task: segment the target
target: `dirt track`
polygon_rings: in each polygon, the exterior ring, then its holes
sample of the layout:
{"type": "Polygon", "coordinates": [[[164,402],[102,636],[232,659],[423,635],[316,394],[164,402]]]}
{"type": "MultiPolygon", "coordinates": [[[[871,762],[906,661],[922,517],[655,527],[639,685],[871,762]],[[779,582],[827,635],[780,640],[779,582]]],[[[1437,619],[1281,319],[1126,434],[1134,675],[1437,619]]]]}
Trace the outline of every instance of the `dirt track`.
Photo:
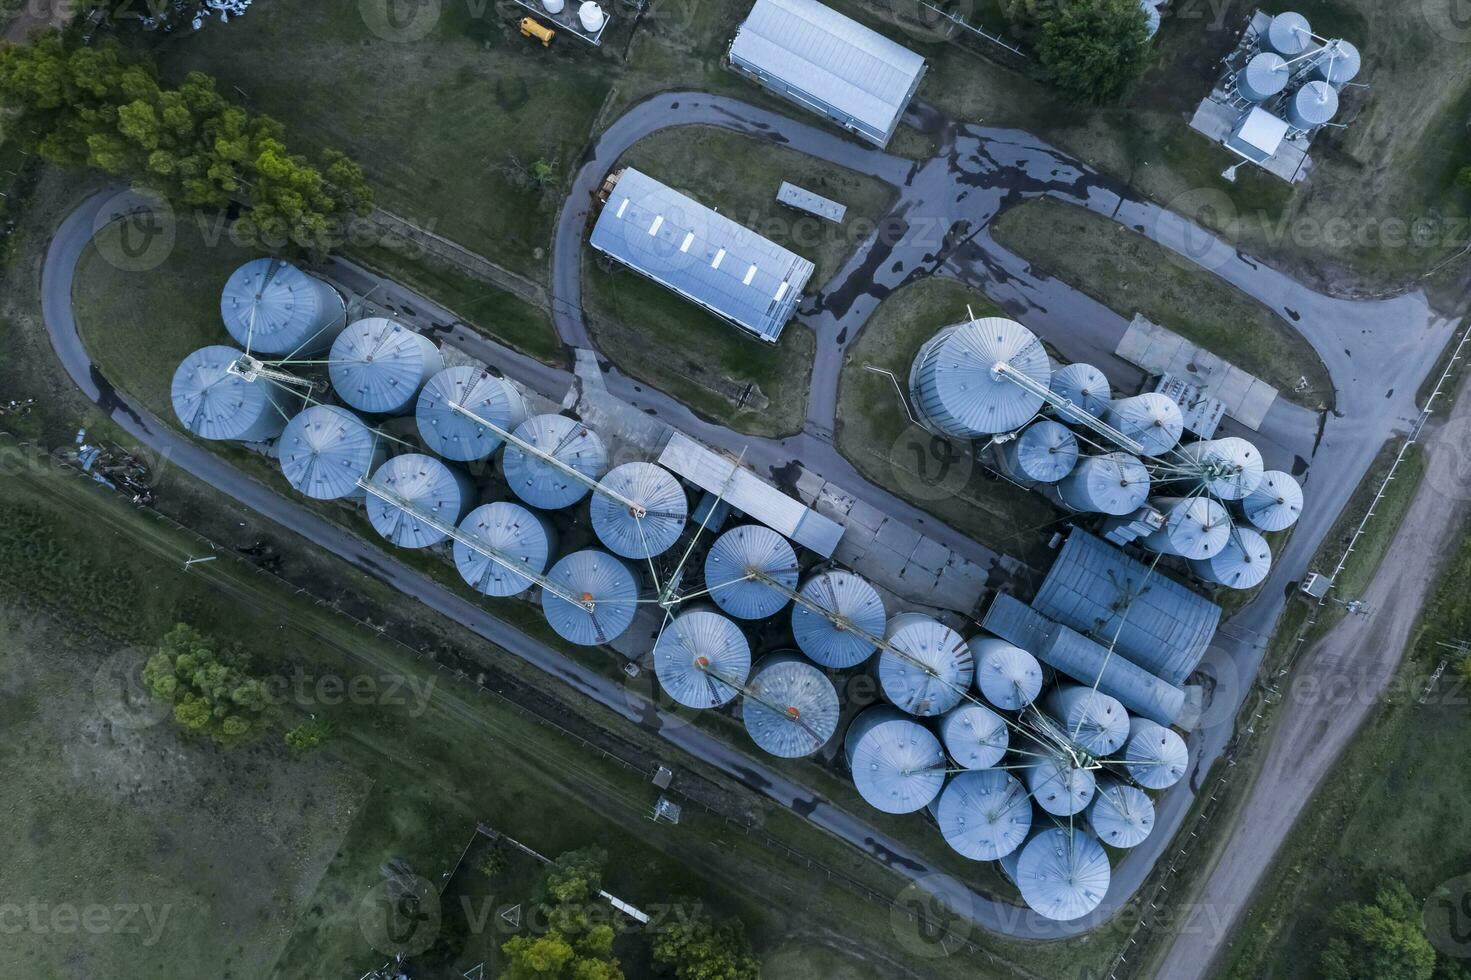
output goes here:
{"type": "Polygon", "coordinates": [[[1209,975],[1228,946],[1227,940],[1306,803],[1377,704],[1402,659],[1409,637],[1451,544],[1459,520],[1466,510],[1468,486],[1461,475],[1459,494],[1454,493],[1464,436],[1471,423],[1470,379],[1459,392],[1452,415],[1426,434],[1423,441],[1430,455],[1429,474],[1421,484],[1378,572],[1363,596],[1371,611],[1365,615],[1348,615],[1309,651],[1293,678],[1250,798],[1206,883],[1156,975],[1164,980],[1193,980],[1209,975]]]}

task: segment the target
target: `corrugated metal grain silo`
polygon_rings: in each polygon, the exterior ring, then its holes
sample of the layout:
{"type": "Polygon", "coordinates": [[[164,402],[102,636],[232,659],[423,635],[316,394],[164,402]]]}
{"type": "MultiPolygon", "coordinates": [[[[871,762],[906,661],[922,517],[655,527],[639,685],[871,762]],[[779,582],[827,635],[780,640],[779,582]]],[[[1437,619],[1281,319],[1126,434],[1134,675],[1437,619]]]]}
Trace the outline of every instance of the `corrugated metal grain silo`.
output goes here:
{"type": "Polygon", "coordinates": [[[374,317],[354,321],[333,342],[329,356],[328,371],[333,388],[341,399],[354,408],[370,414],[393,415],[404,413],[414,405],[420,390],[429,379],[444,368],[442,354],[432,340],[386,318],[374,317]]]}
{"type": "Polygon", "coordinates": [[[889,648],[882,651],[878,659],[877,674],[882,691],[891,702],[905,712],[924,717],[942,714],[956,706],[971,685],[974,675],[974,662],[970,649],[958,634],[931,617],[912,612],[899,614],[889,621],[885,635],[889,648]]]}
{"type": "Polygon", "coordinates": [[[1109,846],[1123,849],[1135,847],[1147,839],[1155,824],[1155,807],[1148,795],[1141,789],[1105,775],[1098,780],[1098,789],[1086,812],[1089,826],[1101,842],[1109,846]]]}
{"type": "Polygon", "coordinates": [[[346,305],[341,295],[327,282],[307,274],[291,264],[277,259],[261,258],[245,263],[230,276],[221,294],[221,314],[227,330],[240,345],[256,355],[312,355],[327,350],[345,325],[346,305]]]}
{"type": "Polygon", "coordinates": [[[595,490],[590,501],[591,523],[598,537],[612,552],[627,558],[646,559],[663,553],[673,546],[684,530],[688,514],[688,499],[683,486],[670,472],[652,463],[637,461],[616,466],[599,482],[618,497],[595,490]],[[635,511],[626,501],[638,506],[635,511]]]}
{"type": "Polygon", "coordinates": [[[1178,444],[1184,429],[1184,418],[1179,405],[1167,395],[1156,392],[1148,392],[1115,401],[1109,410],[1105,420],[1125,435],[1137,441],[1143,448],[1145,454],[1153,456],[1163,455],[1178,444]]]}
{"type": "Polygon", "coordinates": [[[881,638],[885,633],[886,614],[881,597],[867,581],[848,571],[836,569],[811,576],[799,589],[799,594],[815,609],[799,602],[794,604],[792,614],[793,635],[801,651],[823,667],[842,669],[856,666],[867,660],[878,647],[867,637],[881,638]]]}
{"type": "Polygon", "coordinates": [[[430,378],[418,396],[415,413],[418,430],[427,447],[446,459],[465,462],[488,458],[502,445],[503,439],[491,430],[450,407],[454,404],[503,431],[514,432],[527,418],[527,406],[521,392],[508,380],[472,366],[454,366],[440,371],[430,378]]]}
{"type": "Polygon", "coordinates": [[[1026,839],[1032,826],[1033,808],[1027,792],[1019,781],[1006,772],[991,769],[957,774],[946,784],[932,810],[941,833],[948,844],[962,856],[979,861],[998,860],[1019,848],[1026,839]]]}
{"type": "Polygon", "coordinates": [[[1271,567],[1272,553],[1269,545],[1260,533],[1248,527],[1237,526],[1232,529],[1225,547],[1211,558],[1190,561],[1191,570],[1203,580],[1238,590],[1248,590],[1260,585],[1268,575],[1271,567]]]}
{"type": "Polygon", "coordinates": [[[854,719],[845,736],[845,755],[857,790],[869,804],[884,812],[897,814],[915,812],[927,806],[941,790],[945,780],[946,758],[940,743],[930,731],[892,706],[877,705],[865,710],[854,719]]]}
{"type": "Polygon", "coordinates": [[[836,731],[840,712],[839,699],[833,684],[822,671],[795,653],[774,653],[758,662],[751,676],[742,705],[742,718],[748,732],[757,745],[769,754],[782,758],[796,758],[810,755],[826,745],[836,731]]]}
{"type": "MultiPolygon", "coordinates": [[[[516,437],[587,478],[598,480],[607,470],[608,462],[607,451],[601,438],[583,423],[561,415],[545,414],[530,417],[513,433],[516,437]]],[[[526,503],[543,510],[561,509],[579,501],[590,492],[589,484],[565,472],[556,466],[513,445],[508,445],[502,458],[505,477],[513,492],[526,503]]]]}
{"type": "MultiPolygon", "coordinates": [[[[1075,407],[1100,420],[1112,405],[1112,389],[1102,371],[1091,364],[1077,362],[1063,366],[1052,373],[1050,387],[1054,393],[1069,400],[1075,407]]],[[[1065,417],[1073,417],[1068,413],[1056,409],[1065,417]]]]}
{"type": "Polygon", "coordinates": [[[1027,843],[1017,863],[1016,882],[1024,900],[1030,908],[1047,918],[1060,921],[1070,921],[1089,914],[1102,902],[1111,882],[1111,869],[1106,853],[1097,839],[1077,828],[1056,828],[1045,830],[1027,843]]]}
{"type": "Polygon", "coordinates": [[[1188,474],[1187,479],[1219,499],[1229,501],[1241,500],[1249,495],[1259,484],[1264,474],[1264,464],[1260,453],[1252,443],[1240,437],[1225,437],[1195,442],[1181,447],[1180,454],[1183,461],[1180,465],[1188,474]]]}
{"type": "Polygon", "coordinates": [[[1063,732],[1068,741],[1095,757],[1110,756],[1123,745],[1129,734],[1129,717],[1123,705],[1114,697],[1078,684],[1060,684],[1045,696],[1044,707],[1063,732]]]}
{"type": "Polygon", "coordinates": [[[1023,770],[1028,788],[1038,805],[1054,816],[1067,817],[1081,812],[1092,799],[1096,788],[1096,777],[1092,770],[1080,767],[1062,753],[1041,758],[1023,770]]]}
{"type": "Polygon", "coordinates": [[[1008,747],[1009,731],[1006,720],[994,711],[974,702],[966,702],[955,707],[939,719],[939,730],[942,741],[952,760],[964,769],[986,769],[1000,762],[1008,747]]]}
{"type": "Polygon", "coordinates": [[[476,493],[473,484],[465,473],[427,455],[410,453],[389,459],[373,473],[371,481],[403,502],[391,502],[368,491],[366,498],[368,517],[375,530],[391,543],[400,547],[419,548],[435,545],[446,539],[447,534],[419,518],[424,514],[440,525],[456,526],[474,504],[476,493]]]}
{"type": "Polygon", "coordinates": [[[573,602],[544,588],[541,592],[541,603],[549,624],[563,638],[575,644],[589,646],[610,642],[628,629],[636,615],[639,586],[635,571],[621,559],[602,551],[588,549],[567,555],[556,563],[546,576],[559,590],[572,597],[573,602]]]}
{"type": "Polygon", "coordinates": [[[798,583],[798,562],[794,549],[782,535],[762,525],[751,524],[736,527],[719,536],[708,552],[704,567],[706,589],[719,607],[727,613],[742,619],[757,620],[771,618],[790,601],[787,595],[766,582],[747,578],[751,571],[759,571],[787,589],[795,591],[798,583]]]}
{"type": "Polygon", "coordinates": [[[1270,470],[1264,472],[1255,489],[1240,502],[1239,506],[1246,519],[1262,531],[1273,532],[1284,530],[1292,526],[1302,514],[1304,496],[1300,484],[1289,474],[1282,471],[1270,470]]]}
{"type": "Polygon", "coordinates": [[[174,412],[187,431],[203,439],[250,442],[265,442],[280,436],[300,396],[274,381],[262,377],[251,381],[229,370],[245,355],[237,349],[216,345],[202,348],[188,355],[176,369],[171,386],[171,399],[174,412]]]}
{"type": "Polygon", "coordinates": [[[1111,452],[1082,459],[1071,473],[1056,485],[1057,495],[1063,505],[1075,511],[1124,516],[1136,512],[1147,500],[1151,485],[1149,470],[1139,458],[1122,452],[1111,452]]]}
{"type": "Polygon", "coordinates": [[[978,635],[968,641],[975,662],[976,684],[986,700],[996,707],[1008,711],[1018,711],[1035,700],[1042,687],[1042,671],[1035,657],[1027,651],[998,638],[978,635]]]}
{"type": "Polygon", "coordinates": [[[1226,547],[1232,526],[1228,513],[1218,501],[1203,496],[1180,498],[1157,498],[1151,502],[1165,517],[1163,526],[1143,539],[1144,546],[1156,552],[1197,560],[1213,557],[1226,547]]]}
{"type": "Polygon", "coordinates": [[[1122,757],[1124,768],[1133,779],[1145,788],[1159,790],[1167,789],[1184,777],[1189,765],[1188,749],[1182,737],[1173,730],[1146,719],[1135,717],[1130,719],[1130,735],[1125,745],[1122,757]]]}
{"type": "Polygon", "coordinates": [[[1075,434],[1060,422],[1044,419],[1028,425],[1017,438],[1001,445],[996,455],[999,467],[1008,477],[1022,484],[1056,483],[1072,472],[1079,459],[1079,446],[1075,434]]]}
{"type": "Polygon", "coordinates": [[[673,617],[663,630],[654,649],[655,672],[661,687],[673,700],[685,706],[704,709],[723,705],[739,695],[750,674],[752,662],[750,647],[741,629],[730,619],[713,611],[695,609],[673,617]]]}
{"type": "Polygon", "coordinates": [[[287,425],[278,443],[278,455],[283,474],[295,490],[313,499],[360,498],[365,494],[358,482],[366,478],[385,460],[386,446],[373,430],[351,411],[332,405],[312,405],[296,415],[287,425]]]}
{"type": "Polygon", "coordinates": [[[1043,345],[1027,328],[1009,319],[989,317],[944,328],[921,348],[912,367],[910,379],[911,397],[918,411],[933,430],[965,440],[1017,429],[1036,415],[1044,403],[1043,397],[1007,378],[999,368],[1004,365],[1045,389],[1050,382],[1051,366],[1043,345]]]}
{"type": "Polygon", "coordinates": [[[506,597],[520,594],[532,586],[533,580],[515,569],[519,568],[536,575],[544,573],[556,549],[557,533],[545,518],[518,504],[508,501],[498,501],[474,508],[458,526],[463,535],[492,550],[497,556],[514,560],[515,566],[510,566],[458,539],[453,546],[454,563],[465,582],[481,594],[494,597],[506,597]]]}

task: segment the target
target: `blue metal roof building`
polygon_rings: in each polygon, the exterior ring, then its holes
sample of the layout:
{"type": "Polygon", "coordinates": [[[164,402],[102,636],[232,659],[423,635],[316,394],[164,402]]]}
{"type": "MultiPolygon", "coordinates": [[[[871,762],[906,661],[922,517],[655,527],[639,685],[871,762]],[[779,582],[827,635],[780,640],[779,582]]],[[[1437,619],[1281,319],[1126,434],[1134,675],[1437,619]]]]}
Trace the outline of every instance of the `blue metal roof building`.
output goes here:
{"type": "Polygon", "coordinates": [[[1117,653],[1172,685],[1180,685],[1198,665],[1222,616],[1220,607],[1156,570],[1152,570],[1100,539],[1075,528],[1071,533],[1032,604],[1037,612],[1105,645],[1113,643],[1117,653]]]}
{"type": "Polygon", "coordinates": [[[604,186],[605,202],[589,239],[592,247],[765,342],[776,343],[786,322],[792,318],[814,264],[635,169],[626,168],[613,174],[604,186]]]}
{"type": "Polygon", "coordinates": [[[886,146],[925,72],[924,58],[816,0],[758,0],[732,42],[729,51],[730,64],[765,87],[829,119],[880,147],[886,146]]]}

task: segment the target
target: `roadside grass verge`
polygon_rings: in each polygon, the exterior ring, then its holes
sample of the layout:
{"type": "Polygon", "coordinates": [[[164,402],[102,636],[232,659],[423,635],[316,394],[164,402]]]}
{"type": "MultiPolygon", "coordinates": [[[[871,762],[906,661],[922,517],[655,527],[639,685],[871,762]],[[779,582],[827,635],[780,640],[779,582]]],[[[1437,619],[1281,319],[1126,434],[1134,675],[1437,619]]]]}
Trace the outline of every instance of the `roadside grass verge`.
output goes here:
{"type": "Polygon", "coordinates": [[[1167,249],[1138,233],[1085,208],[1041,197],[1004,211],[989,225],[995,241],[1028,261],[1036,272],[1067,282],[1129,320],[1136,311],[1276,387],[1282,397],[1313,409],[1331,403],[1334,389],[1320,358],[1284,319],[1205,270],[1184,270],[1167,249]],[[1299,376],[1308,378],[1307,390],[1295,391],[1299,376]]]}
{"type": "Polygon", "coordinates": [[[933,277],[904,286],[883,301],[845,357],[839,392],[836,440],[838,448],[863,475],[993,549],[1038,568],[1046,563],[1047,527],[1063,517],[1039,495],[998,478],[974,461],[971,445],[939,437],[911,422],[905,408],[910,367],[919,348],[942,326],[965,320],[967,306],[979,317],[1001,314],[984,295],[955,281],[933,277]],[[869,370],[869,366],[891,372],[892,377],[869,370]]]}

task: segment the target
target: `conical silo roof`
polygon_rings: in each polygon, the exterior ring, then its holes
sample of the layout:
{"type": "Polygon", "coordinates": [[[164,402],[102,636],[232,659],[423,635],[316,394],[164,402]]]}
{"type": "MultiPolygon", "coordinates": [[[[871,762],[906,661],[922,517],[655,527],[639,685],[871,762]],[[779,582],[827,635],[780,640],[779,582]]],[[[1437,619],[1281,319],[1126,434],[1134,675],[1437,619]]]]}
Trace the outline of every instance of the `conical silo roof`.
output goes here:
{"type": "Polygon", "coordinates": [[[333,388],[341,399],[354,408],[371,414],[398,414],[413,406],[420,390],[427,380],[443,368],[442,356],[433,341],[389,319],[374,317],[354,321],[333,342],[329,356],[328,371],[333,388]]]}
{"type": "Polygon", "coordinates": [[[1237,91],[1242,97],[1255,102],[1261,102],[1282,91],[1289,79],[1291,72],[1285,60],[1279,55],[1273,52],[1259,52],[1250,59],[1237,77],[1237,91]]]}
{"type": "Polygon", "coordinates": [[[1233,525],[1223,505],[1210,497],[1196,496],[1183,498],[1157,498],[1152,503],[1165,517],[1163,526],[1143,539],[1143,544],[1152,550],[1193,560],[1209,558],[1219,554],[1226,546],[1233,525]]]}
{"type": "Polygon", "coordinates": [[[1234,589],[1245,590],[1254,588],[1263,582],[1270,571],[1272,556],[1270,547],[1260,533],[1248,527],[1238,526],[1233,528],[1225,547],[1212,558],[1190,561],[1191,569],[1200,579],[1234,589]]]}
{"type": "Polygon", "coordinates": [[[1240,504],[1242,511],[1250,522],[1262,531],[1271,532],[1284,530],[1293,525],[1301,515],[1303,504],[1303,493],[1300,485],[1290,474],[1275,469],[1264,472],[1256,487],[1240,504]]]}
{"type": "Polygon", "coordinates": [[[840,710],[838,696],[833,684],[822,671],[794,653],[775,653],[758,661],[747,686],[748,692],[742,703],[742,718],[748,732],[757,745],[769,754],[782,758],[796,758],[810,755],[826,745],[836,731],[840,710]]]}
{"type": "Polygon", "coordinates": [[[1313,77],[1326,81],[1340,89],[1359,73],[1361,66],[1361,56],[1356,46],[1344,39],[1329,40],[1314,62],[1311,71],[1313,77]]]}
{"type": "Polygon", "coordinates": [[[1335,116],[1339,106],[1339,97],[1336,89],[1325,81],[1316,80],[1305,83],[1292,94],[1286,106],[1286,119],[1295,129],[1308,130],[1327,123],[1335,116]]]}
{"type": "Polygon", "coordinates": [[[940,791],[945,780],[946,758],[939,742],[928,729],[890,706],[880,705],[865,710],[853,721],[845,738],[845,753],[857,790],[869,804],[884,812],[898,814],[918,811],[928,805],[940,791]]]}
{"type": "Polygon", "coordinates": [[[1125,435],[1135,440],[1143,447],[1145,454],[1153,456],[1163,455],[1178,444],[1184,429],[1183,413],[1177,403],[1166,395],[1156,392],[1148,392],[1115,401],[1107,414],[1106,421],[1125,435]]]}
{"type": "Polygon", "coordinates": [[[1087,811],[1088,822],[1093,832],[1103,844],[1118,848],[1133,848],[1147,839],[1155,824],[1155,806],[1143,790],[1106,776],[1099,779],[1097,791],[1087,811]]]}
{"type": "MultiPolygon", "coordinates": [[[[497,501],[473,509],[458,527],[462,533],[501,555],[515,560],[528,572],[539,575],[545,571],[555,548],[556,532],[545,519],[520,505],[509,501],[497,501]]],[[[531,587],[533,579],[457,539],[453,546],[454,563],[465,582],[483,595],[498,597],[517,595],[531,587]]]]}
{"type": "Polygon", "coordinates": [[[1044,700],[1045,708],[1062,730],[1068,740],[1096,758],[1111,755],[1123,745],[1129,734],[1129,716],[1121,703],[1114,697],[1078,684],[1062,684],[1052,690],[1044,700]]]}
{"type": "Polygon", "coordinates": [[[589,646],[610,642],[628,629],[636,613],[639,586],[633,570],[621,560],[605,552],[590,549],[572,553],[559,560],[547,574],[547,578],[572,597],[592,602],[592,610],[543,589],[541,593],[542,607],[550,625],[563,638],[575,644],[589,646]]]}
{"type": "Polygon", "coordinates": [[[1047,812],[1056,816],[1064,817],[1080,813],[1093,798],[1097,781],[1092,770],[1077,767],[1070,759],[1060,753],[1042,758],[1024,770],[1028,789],[1039,806],[1047,812]]]}
{"type": "Polygon", "coordinates": [[[788,596],[765,582],[744,578],[751,570],[759,571],[794,592],[798,582],[798,561],[794,550],[785,538],[775,531],[762,525],[751,524],[736,527],[721,535],[710,548],[704,565],[705,585],[711,597],[722,610],[741,619],[758,620],[773,617],[789,602],[788,596]]]}
{"type": "Polygon", "coordinates": [[[254,382],[231,372],[229,368],[245,355],[232,347],[216,345],[202,348],[190,354],[180,363],[172,379],[171,398],[174,413],[187,431],[203,439],[251,442],[265,442],[280,435],[286,426],[293,395],[276,382],[259,376],[254,382]]]}
{"type": "Polygon", "coordinates": [[[1078,441],[1073,432],[1060,422],[1044,419],[1031,424],[1014,440],[1000,446],[1000,458],[1008,475],[1020,483],[1054,483],[1064,478],[1074,469],[1079,457],[1078,441]]]}
{"type": "Polygon", "coordinates": [[[1226,437],[1192,443],[1181,448],[1182,465],[1189,473],[1190,479],[1218,499],[1232,501],[1243,499],[1257,487],[1265,473],[1261,454],[1251,442],[1239,437],[1226,437]]]}
{"type": "Polygon", "coordinates": [[[1013,320],[990,317],[945,328],[921,349],[911,372],[911,392],[916,406],[935,429],[958,438],[973,438],[1017,429],[1031,419],[1044,404],[1043,399],[1005,377],[998,366],[1006,365],[1045,389],[1050,381],[1050,364],[1042,343],[1026,328],[1013,320]]]}
{"type": "Polygon", "coordinates": [[[985,769],[996,765],[1005,754],[1009,741],[1009,732],[1006,721],[1002,716],[975,702],[966,702],[957,706],[942,716],[939,721],[939,730],[942,741],[952,760],[964,769],[985,769]]]}
{"type": "Polygon", "coordinates": [[[606,494],[596,492],[592,495],[590,509],[592,526],[601,542],[616,554],[629,558],[644,559],[661,554],[673,546],[683,532],[688,514],[688,501],[685,491],[677,479],[665,469],[652,463],[637,461],[616,466],[600,481],[603,486],[644,508],[642,514],[635,513],[627,504],[606,494]]]}
{"type": "Polygon", "coordinates": [[[794,604],[792,614],[793,635],[802,652],[822,666],[834,669],[845,669],[862,663],[870,657],[876,648],[873,643],[854,632],[854,627],[873,637],[883,637],[887,615],[880,596],[867,581],[848,571],[836,569],[812,576],[798,590],[800,595],[818,609],[799,603],[794,604]]]}
{"type": "Polygon", "coordinates": [[[1050,388],[1054,393],[1068,400],[1091,416],[1101,419],[1112,405],[1112,388],[1101,370],[1090,364],[1078,362],[1063,366],[1052,373],[1050,388]]]}
{"type": "Polygon", "coordinates": [[[895,705],[908,713],[921,716],[939,715],[956,706],[971,685],[974,675],[974,661],[969,648],[957,633],[930,617],[915,613],[902,613],[888,623],[886,638],[891,649],[884,649],[879,656],[877,674],[883,693],[895,705]]]}
{"type": "MultiPolygon", "coordinates": [[[[517,438],[536,447],[563,464],[592,479],[599,479],[607,470],[607,452],[599,436],[582,423],[562,415],[546,414],[529,417],[514,433],[517,438]]],[[[511,444],[502,455],[505,477],[513,492],[531,506],[546,510],[560,509],[577,502],[590,492],[590,486],[549,463],[527,453],[511,444]]]]}
{"type": "Polygon", "coordinates": [[[351,411],[331,405],[314,405],[297,414],[286,427],[278,443],[278,455],[283,474],[295,490],[313,499],[338,499],[363,494],[357,481],[367,478],[378,463],[384,450],[373,431],[351,411]]]}
{"type": "Polygon", "coordinates": [[[308,355],[327,350],[344,325],[346,310],[342,297],[330,284],[307,274],[291,264],[276,259],[262,258],[245,263],[230,276],[221,294],[221,314],[228,332],[240,345],[256,355],[308,355]]]}
{"type": "Polygon", "coordinates": [[[1124,767],[1131,778],[1148,789],[1163,790],[1175,784],[1185,775],[1189,764],[1188,749],[1182,737],[1174,731],[1147,719],[1135,717],[1130,719],[1130,735],[1124,747],[1123,756],[1124,767]]]}
{"type": "Polygon", "coordinates": [[[429,448],[446,459],[466,462],[487,458],[499,448],[503,441],[499,435],[452,409],[450,405],[459,405],[478,418],[491,423],[503,431],[512,432],[527,419],[527,407],[521,392],[508,380],[471,366],[456,366],[442,370],[429,379],[417,399],[415,415],[419,433],[429,448]]]}
{"type": "Polygon", "coordinates": [[[1303,53],[1313,41],[1308,20],[1302,15],[1296,12],[1288,11],[1273,16],[1262,39],[1264,47],[1284,57],[1291,58],[1303,53]]]}
{"type": "Polygon", "coordinates": [[[711,611],[693,610],[674,617],[664,628],[654,649],[655,670],[662,689],[678,703],[695,708],[711,708],[730,702],[740,693],[750,673],[752,661],[749,644],[740,628],[729,618],[711,611]]]}
{"type": "Polygon", "coordinates": [[[1058,497],[1065,506],[1076,511],[1122,516],[1134,513],[1146,503],[1151,485],[1149,470],[1139,458],[1122,452],[1111,453],[1083,458],[1072,472],[1057,484],[1058,497]]]}
{"type": "Polygon", "coordinates": [[[1061,921],[1074,920],[1090,913],[1101,903],[1107,892],[1111,881],[1111,870],[1106,853],[1096,838],[1078,829],[1053,828],[1042,832],[1026,844],[1017,864],[1017,885],[1028,906],[1046,918],[1061,921]]]}
{"type": "Polygon", "coordinates": [[[372,475],[371,482],[386,489],[404,501],[409,510],[369,492],[365,499],[370,523],[381,536],[399,547],[418,548],[437,544],[446,539],[446,534],[420,519],[417,515],[426,515],[443,525],[457,525],[474,503],[474,487],[466,475],[427,455],[410,453],[389,459],[372,475]]]}
{"type": "Polygon", "coordinates": [[[968,641],[975,662],[976,684],[987,701],[996,707],[1008,711],[1018,711],[1035,700],[1042,687],[1042,674],[1040,666],[1032,654],[1001,639],[985,636],[975,636],[968,641]]]}
{"type": "Polygon", "coordinates": [[[1033,809],[1030,798],[1020,782],[1008,773],[995,769],[958,773],[945,785],[934,808],[936,821],[946,842],[962,856],[979,861],[998,860],[1021,846],[1032,826],[1033,809]]]}

